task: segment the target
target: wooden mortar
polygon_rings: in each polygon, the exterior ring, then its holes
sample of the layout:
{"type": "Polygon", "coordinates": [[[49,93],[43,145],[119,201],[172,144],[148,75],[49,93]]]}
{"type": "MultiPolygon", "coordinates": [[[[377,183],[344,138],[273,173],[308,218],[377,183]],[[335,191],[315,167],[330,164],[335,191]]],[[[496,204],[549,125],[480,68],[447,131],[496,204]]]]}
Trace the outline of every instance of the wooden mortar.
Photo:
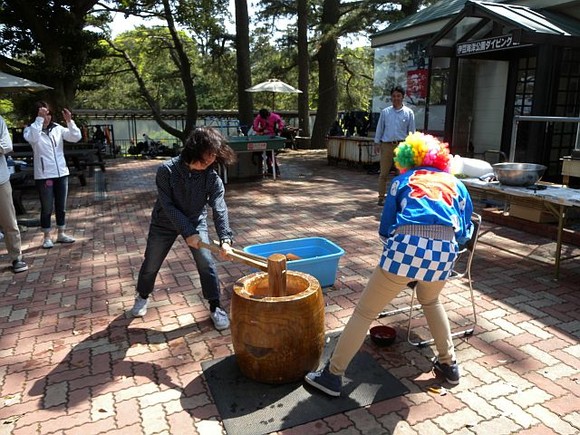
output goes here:
{"type": "Polygon", "coordinates": [[[287,284],[285,296],[271,296],[270,279],[267,273],[259,272],[240,278],[234,285],[230,309],[232,343],[239,368],[245,376],[259,382],[277,384],[295,382],[301,380],[305,374],[317,368],[323,351],[325,337],[324,324],[324,298],[320,284],[313,276],[300,272],[290,270],[285,272],[287,284]]]}

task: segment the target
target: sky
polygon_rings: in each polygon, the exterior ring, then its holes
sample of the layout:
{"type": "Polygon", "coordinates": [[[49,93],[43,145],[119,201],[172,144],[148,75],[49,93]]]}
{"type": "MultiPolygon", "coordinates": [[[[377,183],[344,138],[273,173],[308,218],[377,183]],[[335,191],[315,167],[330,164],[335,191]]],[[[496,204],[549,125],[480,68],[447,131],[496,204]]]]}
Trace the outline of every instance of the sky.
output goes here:
{"type": "MultiPolygon", "coordinates": [[[[132,29],[141,24],[148,25],[158,24],[163,25],[165,22],[160,20],[156,22],[151,20],[145,21],[136,17],[129,16],[126,19],[123,14],[116,14],[116,15],[111,26],[112,32],[112,36],[115,37],[124,32],[132,29]]],[[[370,42],[368,38],[362,37],[360,38],[355,38],[351,40],[341,40],[340,42],[343,46],[347,45],[351,47],[370,46],[370,42]]],[[[234,1],[230,0],[230,12],[234,18],[235,16],[234,1]]],[[[235,27],[233,23],[231,23],[231,27],[227,27],[230,32],[235,33],[235,27]]],[[[248,2],[250,10],[251,15],[252,2],[248,2]]]]}
{"type": "MultiPolygon", "coordinates": [[[[132,16],[125,18],[123,14],[116,14],[111,27],[112,31],[112,36],[115,37],[124,32],[132,29],[141,24],[146,25],[164,24],[164,21],[160,20],[159,21],[151,20],[146,21],[132,16]]],[[[230,12],[233,18],[235,16],[234,9],[234,4],[233,0],[230,0],[230,12]]],[[[232,28],[227,30],[233,31],[235,28],[232,23],[232,28]]],[[[251,10],[251,3],[249,2],[248,4],[251,10]]]]}

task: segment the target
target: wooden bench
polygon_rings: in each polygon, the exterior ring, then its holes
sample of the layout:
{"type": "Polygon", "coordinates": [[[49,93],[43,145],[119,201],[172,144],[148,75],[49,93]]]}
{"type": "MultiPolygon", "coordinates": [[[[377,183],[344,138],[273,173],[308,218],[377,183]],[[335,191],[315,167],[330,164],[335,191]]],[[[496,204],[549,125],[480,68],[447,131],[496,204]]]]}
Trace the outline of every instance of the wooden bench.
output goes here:
{"type": "Polygon", "coordinates": [[[26,210],[23,204],[22,198],[23,192],[28,191],[35,191],[36,189],[34,178],[32,171],[28,169],[24,171],[18,171],[10,175],[10,181],[12,189],[12,195],[13,201],[17,215],[22,215],[26,214],[26,210]]]}

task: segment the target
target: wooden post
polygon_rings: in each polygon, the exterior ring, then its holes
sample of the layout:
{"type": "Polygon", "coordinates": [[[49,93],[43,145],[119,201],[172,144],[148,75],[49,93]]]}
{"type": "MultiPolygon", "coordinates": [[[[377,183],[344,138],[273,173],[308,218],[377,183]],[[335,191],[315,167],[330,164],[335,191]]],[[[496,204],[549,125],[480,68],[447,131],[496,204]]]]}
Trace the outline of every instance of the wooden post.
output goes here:
{"type": "Polygon", "coordinates": [[[268,257],[268,280],[270,295],[276,297],[287,295],[286,288],[286,256],[283,254],[273,254],[268,257]]]}

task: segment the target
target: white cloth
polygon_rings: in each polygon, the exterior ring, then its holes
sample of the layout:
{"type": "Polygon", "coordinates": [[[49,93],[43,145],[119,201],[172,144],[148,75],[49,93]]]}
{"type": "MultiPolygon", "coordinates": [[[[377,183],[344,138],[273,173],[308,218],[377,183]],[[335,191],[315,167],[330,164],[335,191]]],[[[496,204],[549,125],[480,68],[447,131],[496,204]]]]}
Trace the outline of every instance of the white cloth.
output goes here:
{"type": "Polygon", "coordinates": [[[1,185],[9,181],[10,175],[7,165],[5,155],[12,151],[13,147],[12,141],[6,124],[3,118],[0,116],[0,185],[1,185]]]}

